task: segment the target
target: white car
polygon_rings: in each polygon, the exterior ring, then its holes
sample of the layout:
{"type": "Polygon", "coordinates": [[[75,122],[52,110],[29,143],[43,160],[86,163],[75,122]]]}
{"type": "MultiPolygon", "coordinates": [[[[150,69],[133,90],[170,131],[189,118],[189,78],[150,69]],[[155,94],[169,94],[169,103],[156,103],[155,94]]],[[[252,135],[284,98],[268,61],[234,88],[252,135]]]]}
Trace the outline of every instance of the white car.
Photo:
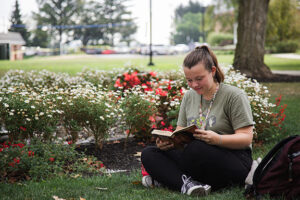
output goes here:
{"type": "MultiPolygon", "coordinates": [[[[152,45],[152,51],[153,55],[169,55],[174,54],[174,52],[172,48],[170,46],[166,45],[152,45]]],[[[141,52],[139,52],[143,55],[149,55],[150,49],[149,50],[149,45],[148,45],[141,47],[141,52]]]]}
{"type": "Polygon", "coordinates": [[[189,52],[190,50],[189,46],[185,44],[178,44],[172,47],[172,48],[174,52],[174,53],[179,54],[181,54],[189,52]]]}

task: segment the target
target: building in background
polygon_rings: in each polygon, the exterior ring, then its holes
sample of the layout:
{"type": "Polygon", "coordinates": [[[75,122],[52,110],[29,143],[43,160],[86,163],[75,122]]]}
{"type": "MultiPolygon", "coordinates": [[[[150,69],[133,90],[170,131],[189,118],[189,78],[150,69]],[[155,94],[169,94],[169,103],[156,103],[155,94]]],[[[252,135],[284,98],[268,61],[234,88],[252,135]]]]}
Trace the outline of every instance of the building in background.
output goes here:
{"type": "Polygon", "coordinates": [[[23,59],[23,55],[22,46],[26,44],[20,33],[14,32],[8,32],[6,33],[0,33],[0,60],[12,60],[10,61],[17,60],[21,60],[23,59]]]}

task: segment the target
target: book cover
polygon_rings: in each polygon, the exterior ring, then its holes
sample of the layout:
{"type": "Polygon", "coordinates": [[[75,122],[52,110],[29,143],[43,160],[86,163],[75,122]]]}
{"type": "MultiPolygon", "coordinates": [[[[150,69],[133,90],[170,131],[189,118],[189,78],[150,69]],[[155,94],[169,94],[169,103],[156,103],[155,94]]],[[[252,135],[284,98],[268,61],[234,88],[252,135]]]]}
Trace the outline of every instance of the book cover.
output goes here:
{"type": "Polygon", "coordinates": [[[175,147],[177,147],[181,148],[187,143],[195,139],[193,135],[195,132],[196,134],[195,130],[198,129],[196,125],[192,125],[175,131],[174,132],[161,130],[154,129],[151,133],[154,135],[159,137],[164,140],[171,140],[175,145],[175,147]]]}

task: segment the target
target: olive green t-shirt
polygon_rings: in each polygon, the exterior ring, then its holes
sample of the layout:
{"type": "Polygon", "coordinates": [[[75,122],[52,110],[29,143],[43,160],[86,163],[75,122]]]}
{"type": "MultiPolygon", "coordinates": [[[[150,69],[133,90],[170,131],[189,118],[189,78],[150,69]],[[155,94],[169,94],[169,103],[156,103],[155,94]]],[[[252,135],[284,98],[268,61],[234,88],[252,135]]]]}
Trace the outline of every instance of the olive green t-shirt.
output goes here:
{"type": "MultiPolygon", "coordinates": [[[[211,130],[219,134],[234,134],[234,131],[240,128],[254,124],[250,103],[246,94],[243,90],[233,86],[221,83],[212,106],[208,117],[206,121],[206,130],[211,130]]],[[[185,93],[181,105],[177,125],[183,127],[190,126],[188,125],[195,124],[199,129],[200,123],[199,109],[201,100],[202,102],[202,106],[203,116],[206,117],[210,101],[207,101],[193,90],[191,89],[185,93]]]]}

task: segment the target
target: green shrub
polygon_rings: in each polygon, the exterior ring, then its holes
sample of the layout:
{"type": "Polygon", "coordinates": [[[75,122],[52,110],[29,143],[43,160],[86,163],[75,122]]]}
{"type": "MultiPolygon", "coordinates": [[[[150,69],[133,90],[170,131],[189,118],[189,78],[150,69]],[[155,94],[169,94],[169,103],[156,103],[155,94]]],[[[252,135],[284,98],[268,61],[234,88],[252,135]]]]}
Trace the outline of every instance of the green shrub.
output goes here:
{"type": "Polygon", "coordinates": [[[120,105],[120,109],[123,113],[122,118],[125,123],[124,129],[125,127],[128,136],[132,134],[132,135],[141,140],[147,140],[151,137],[151,133],[150,133],[152,126],[153,122],[149,119],[156,113],[156,109],[155,104],[148,100],[146,96],[142,94],[142,92],[132,90],[128,90],[125,94],[125,96],[120,105]]]}
{"type": "Polygon", "coordinates": [[[13,143],[7,142],[3,144],[0,144],[0,181],[7,181],[14,182],[20,180],[27,180],[31,179],[38,180],[44,179],[56,176],[78,174],[89,172],[92,173],[99,173],[103,165],[100,161],[96,161],[94,157],[87,158],[84,154],[76,152],[74,145],[66,145],[50,143],[45,143],[38,140],[32,140],[30,145],[26,145],[22,143],[13,143]]]}
{"type": "Polygon", "coordinates": [[[117,120],[116,114],[114,109],[109,102],[105,96],[99,97],[94,97],[98,99],[89,99],[81,96],[73,99],[72,103],[74,106],[74,113],[73,120],[79,125],[84,128],[94,136],[95,142],[95,147],[102,149],[103,142],[108,136],[108,130],[114,125],[117,120]]]}
{"type": "Polygon", "coordinates": [[[275,43],[273,48],[271,48],[273,53],[292,53],[296,52],[298,47],[298,43],[295,41],[289,40],[287,41],[282,41],[275,43]]]}
{"type": "Polygon", "coordinates": [[[210,33],[207,39],[208,43],[213,46],[223,46],[231,44],[233,44],[233,34],[227,33],[220,33],[212,32],[214,33],[210,33]]]}
{"type": "Polygon", "coordinates": [[[53,102],[43,101],[49,98],[41,99],[40,96],[37,98],[34,94],[22,91],[22,92],[15,90],[6,89],[2,88],[3,94],[0,94],[0,115],[2,124],[7,130],[9,134],[10,140],[22,140],[37,137],[41,137],[46,140],[51,140],[57,125],[61,111],[54,108],[49,104],[53,102]]]}

